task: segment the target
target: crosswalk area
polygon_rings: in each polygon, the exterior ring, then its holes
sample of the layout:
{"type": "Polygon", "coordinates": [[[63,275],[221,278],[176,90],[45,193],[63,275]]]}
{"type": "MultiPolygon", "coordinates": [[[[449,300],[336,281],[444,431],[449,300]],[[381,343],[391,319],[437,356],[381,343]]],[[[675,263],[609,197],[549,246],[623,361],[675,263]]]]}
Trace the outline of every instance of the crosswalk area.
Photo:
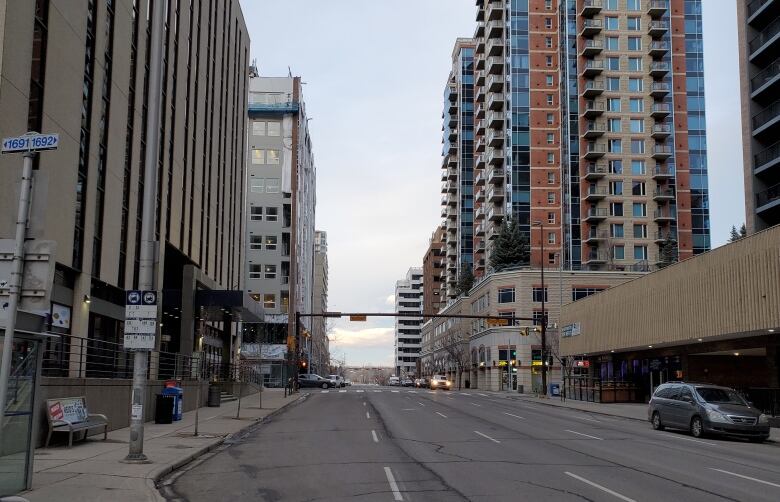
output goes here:
{"type": "Polygon", "coordinates": [[[351,393],[365,394],[378,393],[413,394],[440,394],[449,395],[476,396],[489,397],[487,394],[475,392],[443,391],[437,391],[425,389],[417,389],[413,390],[403,389],[353,389],[329,389],[325,390],[311,389],[301,389],[302,392],[329,394],[342,393],[340,394],[351,393]]]}

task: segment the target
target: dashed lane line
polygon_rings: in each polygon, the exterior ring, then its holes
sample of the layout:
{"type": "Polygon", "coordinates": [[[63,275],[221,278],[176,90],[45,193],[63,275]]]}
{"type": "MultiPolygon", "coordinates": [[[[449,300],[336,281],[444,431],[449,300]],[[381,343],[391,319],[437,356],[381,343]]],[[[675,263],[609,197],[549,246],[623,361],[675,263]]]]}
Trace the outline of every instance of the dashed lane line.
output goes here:
{"type": "Polygon", "coordinates": [[[625,502],[636,502],[635,500],[621,494],[610,489],[579,476],[570,472],[565,472],[565,474],[573,478],[591,486],[611,495],[625,502]]]}

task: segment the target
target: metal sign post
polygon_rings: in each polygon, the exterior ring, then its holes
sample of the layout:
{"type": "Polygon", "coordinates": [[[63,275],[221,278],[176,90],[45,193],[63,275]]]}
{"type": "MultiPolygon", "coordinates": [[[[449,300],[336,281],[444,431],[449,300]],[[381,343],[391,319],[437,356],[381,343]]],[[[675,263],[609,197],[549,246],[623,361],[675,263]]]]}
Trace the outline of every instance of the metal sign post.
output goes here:
{"type": "Polygon", "coordinates": [[[7,398],[7,390],[11,367],[11,360],[18,305],[20,300],[24,268],[24,246],[31,198],[33,167],[33,160],[37,151],[57,149],[59,136],[55,134],[41,134],[30,132],[18,137],[4,138],[2,144],[2,154],[24,152],[21,188],[16,223],[15,243],[12,268],[9,285],[9,294],[8,317],[6,322],[2,356],[2,361],[0,365],[0,436],[2,436],[2,429],[5,413],[7,398]]]}

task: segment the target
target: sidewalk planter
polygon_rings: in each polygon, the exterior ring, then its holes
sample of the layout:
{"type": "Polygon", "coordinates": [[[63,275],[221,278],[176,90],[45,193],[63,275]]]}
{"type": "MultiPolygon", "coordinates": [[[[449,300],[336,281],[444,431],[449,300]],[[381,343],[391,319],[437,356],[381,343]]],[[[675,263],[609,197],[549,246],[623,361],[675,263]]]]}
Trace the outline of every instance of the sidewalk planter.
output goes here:
{"type": "Polygon", "coordinates": [[[209,385],[207,407],[221,407],[221,389],[220,385],[216,384],[209,385]]]}

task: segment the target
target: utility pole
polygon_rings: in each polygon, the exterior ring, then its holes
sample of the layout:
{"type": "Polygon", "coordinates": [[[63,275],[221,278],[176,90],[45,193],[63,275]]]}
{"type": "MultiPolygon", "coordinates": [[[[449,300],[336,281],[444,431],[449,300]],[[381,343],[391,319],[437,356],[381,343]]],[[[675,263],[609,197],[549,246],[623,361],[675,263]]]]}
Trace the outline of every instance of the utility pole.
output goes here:
{"type": "Polygon", "coordinates": [[[546,329],[547,319],[545,305],[546,293],[544,273],[545,271],[545,265],[544,242],[545,238],[543,221],[534,221],[532,224],[540,226],[541,257],[540,258],[541,270],[542,296],[541,305],[542,309],[541,332],[541,343],[542,347],[541,351],[542,363],[541,367],[542,373],[542,395],[547,396],[547,370],[546,347],[546,329]]]}
{"type": "MultiPolygon", "coordinates": [[[[138,289],[144,291],[155,291],[155,254],[156,248],[155,235],[158,163],[159,155],[162,78],[163,41],[165,1],[157,0],[150,3],[154,9],[152,15],[148,103],[148,113],[146,126],[146,143],[140,256],[138,289]]],[[[143,452],[144,432],[144,415],[143,411],[146,389],[146,376],[149,354],[147,350],[135,350],[134,355],[132,401],[130,428],[129,452],[124,461],[130,463],[145,463],[149,460],[143,452]]]]}

